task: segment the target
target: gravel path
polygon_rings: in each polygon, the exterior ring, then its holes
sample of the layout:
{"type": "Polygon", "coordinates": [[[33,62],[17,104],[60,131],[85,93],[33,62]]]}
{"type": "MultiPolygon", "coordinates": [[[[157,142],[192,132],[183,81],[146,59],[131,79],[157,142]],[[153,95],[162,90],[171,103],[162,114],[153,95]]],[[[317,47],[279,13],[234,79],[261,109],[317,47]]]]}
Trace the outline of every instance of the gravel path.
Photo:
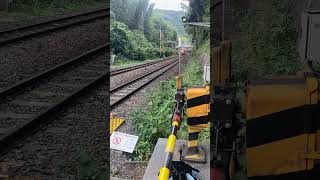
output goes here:
{"type": "Polygon", "coordinates": [[[97,20],[90,23],[77,26],[62,31],[58,31],[53,33],[12,44],[0,48],[0,90],[10,86],[20,81],[37,74],[64,62],[87,51],[105,43],[107,40],[106,31],[107,33],[107,22],[105,18],[101,20],[97,20]]]}
{"type": "MultiPolygon", "coordinates": [[[[160,77],[156,80],[145,87],[135,94],[131,96],[128,100],[121,104],[112,111],[112,113],[115,113],[117,117],[124,118],[126,121],[117,131],[130,134],[135,134],[133,127],[133,122],[129,121],[128,120],[130,112],[136,108],[134,107],[143,106],[146,102],[146,94],[159,86],[161,81],[166,81],[178,74],[178,66],[176,66],[160,77]]],[[[110,149],[110,155],[111,173],[113,176],[130,179],[141,179],[143,176],[145,168],[146,168],[147,162],[130,162],[130,154],[123,152],[110,149]],[[130,169],[130,172],[127,170],[130,169]]],[[[182,70],[183,70],[187,60],[182,62],[182,70]]]]}

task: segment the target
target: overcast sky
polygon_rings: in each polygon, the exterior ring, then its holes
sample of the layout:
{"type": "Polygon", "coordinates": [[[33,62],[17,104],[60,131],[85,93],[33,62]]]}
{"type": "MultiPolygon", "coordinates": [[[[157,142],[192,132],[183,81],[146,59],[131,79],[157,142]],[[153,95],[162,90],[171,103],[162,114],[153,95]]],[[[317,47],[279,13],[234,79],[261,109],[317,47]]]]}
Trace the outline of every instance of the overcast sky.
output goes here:
{"type": "Polygon", "coordinates": [[[182,0],[150,0],[150,3],[155,3],[155,9],[159,9],[174,10],[179,11],[177,10],[182,10],[181,7],[181,3],[186,3],[186,1],[182,0]]]}

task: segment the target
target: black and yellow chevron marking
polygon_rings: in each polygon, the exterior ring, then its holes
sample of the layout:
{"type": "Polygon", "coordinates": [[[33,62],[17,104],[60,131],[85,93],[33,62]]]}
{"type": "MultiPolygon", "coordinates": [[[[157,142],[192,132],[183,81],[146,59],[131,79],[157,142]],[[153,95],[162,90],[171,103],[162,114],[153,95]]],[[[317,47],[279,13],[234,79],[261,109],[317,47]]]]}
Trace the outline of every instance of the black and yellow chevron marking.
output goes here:
{"type": "Polygon", "coordinates": [[[186,112],[188,119],[187,123],[189,126],[189,139],[186,147],[184,147],[182,155],[184,160],[189,161],[201,162],[205,162],[205,154],[203,150],[199,148],[199,143],[198,138],[199,134],[203,129],[208,127],[207,125],[209,121],[210,106],[210,102],[209,87],[195,88],[188,88],[186,92],[187,102],[187,112],[186,112]]]}
{"type": "Polygon", "coordinates": [[[288,179],[292,180],[305,179],[312,180],[319,179],[319,162],[320,142],[319,137],[320,123],[319,86],[317,78],[306,76],[304,77],[293,77],[285,79],[280,79],[266,80],[258,82],[251,82],[248,87],[246,96],[246,100],[244,104],[247,121],[247,173],[250,180],[284,180],[288,179]]]}
{"type": "Polygon", "coordinates": [[[186,112],[188,119],[188,125],[192,125],[205,124],[209,121],[208,117],[210,110],[210,102],[209,87],[207,86],[208,87],[196,88],[191,88],[187,89],[186,93],[187,99],[187,112],[186,112]]]}
{"type": "Polygon", "coordinates": [[[112,117],[110,119],[110,134],[111,134],[116,130],[124,123],[124,119],[120,118],[112,117]]]}

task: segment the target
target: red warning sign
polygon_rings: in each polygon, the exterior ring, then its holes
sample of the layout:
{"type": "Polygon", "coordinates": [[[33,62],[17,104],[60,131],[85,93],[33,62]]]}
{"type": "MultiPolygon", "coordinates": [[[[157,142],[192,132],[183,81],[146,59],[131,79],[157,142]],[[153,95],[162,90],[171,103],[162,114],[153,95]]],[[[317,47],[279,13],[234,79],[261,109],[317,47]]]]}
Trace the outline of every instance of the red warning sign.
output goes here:
{"type": "Polygon", "coordinates": [[[112,141],[114,145],[115,143],[116,145],[121,143],[121,138],[119,137],[114,137],[112,141]]]}

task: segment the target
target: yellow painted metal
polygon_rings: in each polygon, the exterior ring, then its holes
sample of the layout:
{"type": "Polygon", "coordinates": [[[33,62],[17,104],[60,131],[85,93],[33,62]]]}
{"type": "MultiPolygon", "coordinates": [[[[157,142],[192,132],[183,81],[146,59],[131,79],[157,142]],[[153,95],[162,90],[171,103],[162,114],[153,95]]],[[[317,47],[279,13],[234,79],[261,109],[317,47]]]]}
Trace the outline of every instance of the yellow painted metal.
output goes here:
{"type": "Polygon", "coordinates": [[[125,121],[124,119],[120,118],[113,117],[113,115],[110,115],[110,134],[111,134],[121,126],[125,121]]]}
{"type": "Polygon", "coordinates": [[[194,140],[192,141],[188,141],[188,147],[194,147],[198,146],[198,140],[194,140]]]}
{"type": "MultiPolygon", "coordinates": [[[[206,104],[204,104],[197,106],[191,107],[187,107],[187,109],[186,113],[187,117],[197,117],[206,116],[209,114],[210,110],[210,103],[206,104]]],[[[192,88],[188,88],[186,91],[186,96],[187,100],[207,95],[209,95],[210,91],[209,86],[205,86],[205,87],[192,88]]]]}
{"type": "Polygon", "coordinates": [[[160,174],[159,172],[158,180],[168,180],[169,179],[170,171],[167,167],[164,167],[160,169],[160,174]]]}
{"type": "Polygon", "coordinates": [[[169,137],[166,145],[165,152],[169,152],[173,153],[174,151],[176,139],[176,136],[174,135],[170,135],[169,137]]]}
{"type": "Polygon", "coordinates": [[[308,139],[308,134],[302,135],[274,142],[251,148],[247,148],[247,169],[248,177],[257,176],[276,175],[304,170],[306,169],[306,161],[301,157],[301,153],[307,153],[307,148],[306,143],[308,139]]]}
{"type": "Polygon", "coordinates": [[[209,127],[208,124],[201,124],[197,125],[189,126],[189,133],[200,132],[204,129],[209,127]]]}
{"type": "Polygon", "coordinates": [[[199,159],[204,157],[199,154],[193,154],[195,155],[191,155],[185,156],[185,158],[194,159],[199,159]]]}
{"type": "Polygon", "coordinates": [[[306,154],[303,156],[303,157],[307,159],[318,160],[320,160],[320,152],[310,152],[306,154]]]}
{"type": "Polygon", "coordinates": [[[175,121],[173,121],[172,124],[172,126],[176,126],[179,127],[179,122],[175,121]]]}
{"type": "MultiPolygon", "coordinates": [[[[203,86],[205,87],[189,88],[186,90],[187,106],[186,114],[188,118],[203,117],[205,117],[209,115],[210,111],[210,102],[209,102],[205,104],[198,104],[192,107],[188,106],[188,100],[204,96],[208,96],[209,99],[210,91],[210,86],[203,86]]],[[[186,146],[184,146],[182,153],[182,158],[186,161],[200,162],[201,163],[205,162],[206,160],[205,152],[200,148],[199,147],[199,142],[197,138],[196,140],[188,141],[186,146]],[[194,150],[196,147],[197,151],[194,150]]],[[[189,136],[190,134],[191,133],[199,133],[204,129],[208,127],[208,123],[204,124],[197,124],[195,121],[194,123],[198,125],[190,125],[189,128],[189,136]]]]}
{"type": "Polygon", "coordinates": [[[176,76],[176,89],[182,89],[182,85],[183,75],[180,74],[179,76],[176,76]]]}
{"type": "MultiPolygon", "coordinates": [[[[318,104],[319,100],[319,81],[316,77],[300,75],[295,76],[279,77],[249,84],[247,88],[247,92],[242,102],[243,110],[249,123],[251,119],[253,119],[297,107],[300,107],[305,105],[318,104]]],[[[247,148],[247,169],[248,177],[258,176],[275,175],[306,170],[314,168],[315,163],[319,156],[320,140],[316,134],[304,134],[297,136],[253,147],[247,148]]],[[[301,119],[301,124],[303,124],[304,119],[301,119]]]]}
{"type": "Polygon", "coordinates": [[[247,93],[243,101],[242,107],[244,107],[246,116],[248,120],[288,109],[305,105],[310,104],[316,104],[318,100],[319,92],[317,91],[318,85],[318,80],[313,77],[309,77],[305,78],[300,76],[289,76],[281,78],[274,78],[274,83],[262,83],[256,84],[252,84],[247,87],[247,93]],[[297,80],[297,83],[292,82],[297,80]],[[304,83],[298,83],[302,81],[304,83]],[[286,82],[284,81],[289,80],[286,82]]]}
{"type": "Polygon", "coordinates": [[[207,116],[209,114],[210,110],[210,104],[204,104],[190,108],[187,108],[187,113],[186,111],[187,117],[196,117],[207,116]]]}
{"type": "Polygon", "coordinates": [[[208,91],[210,90],[209,87],[210,86],[204,86],[206,87],[201,87],[187,88],[186,93],[187,100],[188,99],[190,99],[198,97],[205,95],[209,95],[210,92],[208,91]]]}

